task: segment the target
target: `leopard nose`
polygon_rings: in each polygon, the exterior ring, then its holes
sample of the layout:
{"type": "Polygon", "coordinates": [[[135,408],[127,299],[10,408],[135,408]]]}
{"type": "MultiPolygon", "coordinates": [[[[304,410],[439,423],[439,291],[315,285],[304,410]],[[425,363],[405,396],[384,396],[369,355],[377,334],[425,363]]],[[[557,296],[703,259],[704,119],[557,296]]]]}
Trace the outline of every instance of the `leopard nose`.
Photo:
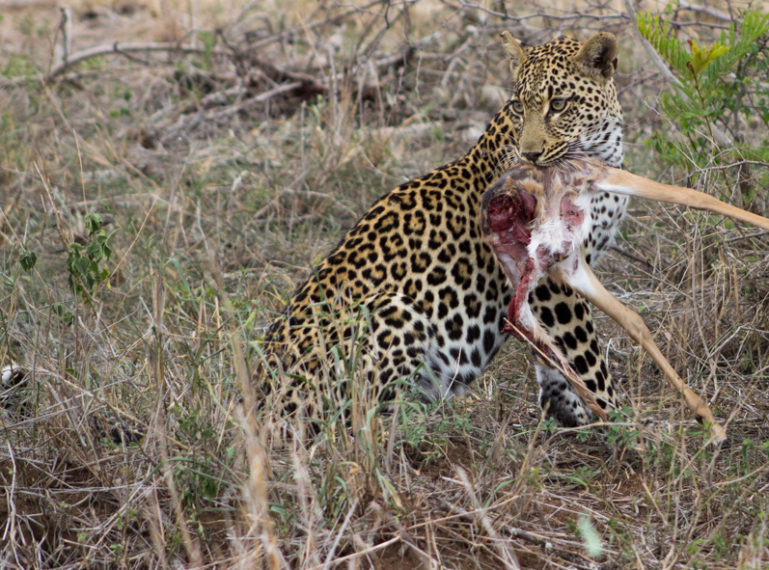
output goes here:
{"type": "Polygon", "coordinates": [[[542,152],[540,151],[534,151],[532,152],[523,152],[521,153],[524,158],[529,162],[535,164],[542,154],[542,152]]]}

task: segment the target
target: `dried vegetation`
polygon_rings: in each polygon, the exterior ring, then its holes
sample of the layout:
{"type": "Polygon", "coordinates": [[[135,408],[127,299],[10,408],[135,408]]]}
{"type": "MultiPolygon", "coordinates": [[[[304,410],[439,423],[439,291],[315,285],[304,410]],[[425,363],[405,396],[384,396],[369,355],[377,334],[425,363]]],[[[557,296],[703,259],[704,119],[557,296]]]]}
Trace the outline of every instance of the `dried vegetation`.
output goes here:
{"type": "MultiPolygon", "coordinates": [[[[238,404],[258,356],[255,342],[294,286],[376,197],[395,185],[459,155],[472,144],[506,96],[506,64],[495,36],[502,30],[533,44],[563,33],[616,32],[623,45],[618,83],[627,118],[627,164],[641,174],[734,197],[744,179],[665,165],[644,143],[655,131],[678,135],[655,106],[665,80],[640,47],[625,5],[594,1],[561,7],[549,2],[306,2],[77,2],[63,13],[49,3],[1,1],[0,10],[0,364],[18,363],[27,373],[20,385],[7,369],[0,420],[0,566],[7,568],[155,567],[334,568],[757,568],[769,565],[769,303],[767,235],[690,212],[637,203],[600,275],[625,302],[641,311],[673,364],[726,422],[733,444],[724,450],[703,447],[704,434],[644,355],[604,318],[600,327],[616,377],[622,378],[628,406],[626,419],[610,427],[566,430],[540,420],[527,350],[510,342],[469,398],[429,409],[404,404],[392,417],[362,414],[354,434],[330,423],[317,439],[277,447],[263,436],[261,417],[241,417],[238,404]],[[147,433],[138,443],[129,433],[104,431],[116,423],[147,433]]],[[[725,24],[713,8],[676,11],[680,31],[705,40],[725,24]]],[[[750,207],[768,215],[761,189],[750,207]]],[[[755,185],[767,171],[761,164],[750,166],[755,185]]]]}

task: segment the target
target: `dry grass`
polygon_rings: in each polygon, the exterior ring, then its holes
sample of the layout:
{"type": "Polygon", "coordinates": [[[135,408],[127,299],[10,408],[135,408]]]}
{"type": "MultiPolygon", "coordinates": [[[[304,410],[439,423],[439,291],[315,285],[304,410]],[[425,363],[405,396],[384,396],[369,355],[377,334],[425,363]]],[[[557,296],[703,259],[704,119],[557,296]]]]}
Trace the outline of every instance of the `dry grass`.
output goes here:
{"type": "MultiPolygon", "coordinates": [[[[187,50],[107,54],[64,69],[53,84],[38,81],[62,60],[58,10],[45,2],[3,11],[0,23],[0,244],[0,363],[18,362],[27,371],[26,382],[9,393],[1,419],[0,567],[124,567],[469,568],[756,568],[769,566],[769,425],[769,304],[767,236],[728,228],[702,215],[636,203],[617,248],[602,265],[603,280],[643,314],[671,361],[726,421],[733,445],[720,451],[703,447],[704,434],[643,355],[605,319],[598,318],[615,375],[624,380],[628,417],[604,429],[563,430],[540,420],[527,352],[511,342],[469,398],[428,409],[404,402],[392,416],[361,414],[354,437],[332,420],[318,438],[273,447],[260,416],[241,417],[238,401],[251,398],[248,377],[259,357],[254,343],[294,286],[377,196],[401,182],[457,156],[471,145],[506,95],[506,66],[494,36],[503,28],[534,44],[562,32],[616,31],[624,43],[618,83],[627,115],[628,165],[637,172],[681,184],[686,173],[663,169],[643,142],[652,130],[670,129],[655,112],[660,79],[632,37],[623,5],[570,7],[492,3],[228,3],[224,13],[216,3],[78,2],[71,8],[70,54],[112,41],[181,43],[187,50]],[[107,278],[78,301],[68,284],[67,252],[72,243],[90,243],[85,220],[100,213],[112,251],[107,278]],[[147,432],[140,443],[114,444],[95,423],[115,419],[147,432]],[[21,268],[25,251],[37,255],[34,269],[21,268]]],[[[701,187],[712,191],[720,181],[699,179],[701,187]]]]}

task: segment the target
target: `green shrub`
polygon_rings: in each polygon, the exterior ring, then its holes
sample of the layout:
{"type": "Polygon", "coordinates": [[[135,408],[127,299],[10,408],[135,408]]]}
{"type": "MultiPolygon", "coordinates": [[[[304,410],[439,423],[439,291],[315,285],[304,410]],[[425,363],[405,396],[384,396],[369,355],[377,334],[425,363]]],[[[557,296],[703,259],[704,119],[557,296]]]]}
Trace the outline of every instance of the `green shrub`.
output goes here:
{"type": "MultiPolygon", "coordinates": [[[[742,192],[743,206],[748,208],[755,196],[755,189],[769,183],[769,174],[764,174],[762,180],[747,181],[745,168],[761,163],[769,163],[769,141],[765,135],[769,127],[769,93],[765,87],[769,78],[769,14],[746,10],[740,22],[733,20],[713,43],[706,45],[691,39],[685,42],[677,36],[669,21],[647,12],[638,14],[637,21],[639,30],[671,69],[675,77],[671,91],[662,95],[660,107],[667,120],[678,127],[680,137],[671,137],[667,131],[656,133],[650,143],[664,160],[686,168],[690,176],[694,177],[709,167],[724,177],[725,188],[734,187],[736,181],[742,192]],[[733,173],[730,166],[742,166],[742,174],[733,173]]],[[[672,6],[667,10],[672,15],[672,6]]]]}

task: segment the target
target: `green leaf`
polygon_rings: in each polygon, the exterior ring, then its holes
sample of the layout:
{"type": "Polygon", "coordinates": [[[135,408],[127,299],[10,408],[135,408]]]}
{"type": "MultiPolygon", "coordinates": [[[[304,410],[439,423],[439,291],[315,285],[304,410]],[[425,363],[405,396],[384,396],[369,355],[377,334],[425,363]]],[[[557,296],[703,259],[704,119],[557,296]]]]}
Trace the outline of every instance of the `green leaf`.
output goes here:
{"type": "Polygon", "coordinates": [[[694,75],[696,76],[708,65],[716,58],[728,52],[729,48],[718,42],[709,47],[700,47],[695,40],[689,40],[689,44],[691,51],[691,57],[690,68],[694,75]]]}
{"type": "Polygon", "coordinates": [[[686,76],[691,58],[689,53],[682,42],[670,33],[670,22],[662,21],[659,15],[653,15],[647,12],[642,12],[636,15],[638,28],[642,35],[674,70],[680,76],[686,76]]]}
{"type": "Polygon", "coordinates": [[[37,258],[36,254],[32,250],[24,249],[21,253],[19,257],[19,262],[21,266],[24,271],[29,271],[34,268],[36,264],[37,258]]]}
{"type": "Polygon", "coordinates": [[[93,236],[97,232],[103,227],[103,219],[99,214],[95,213],[90,213],[85,216],[84,223],[89,236],[93,236]]]}

